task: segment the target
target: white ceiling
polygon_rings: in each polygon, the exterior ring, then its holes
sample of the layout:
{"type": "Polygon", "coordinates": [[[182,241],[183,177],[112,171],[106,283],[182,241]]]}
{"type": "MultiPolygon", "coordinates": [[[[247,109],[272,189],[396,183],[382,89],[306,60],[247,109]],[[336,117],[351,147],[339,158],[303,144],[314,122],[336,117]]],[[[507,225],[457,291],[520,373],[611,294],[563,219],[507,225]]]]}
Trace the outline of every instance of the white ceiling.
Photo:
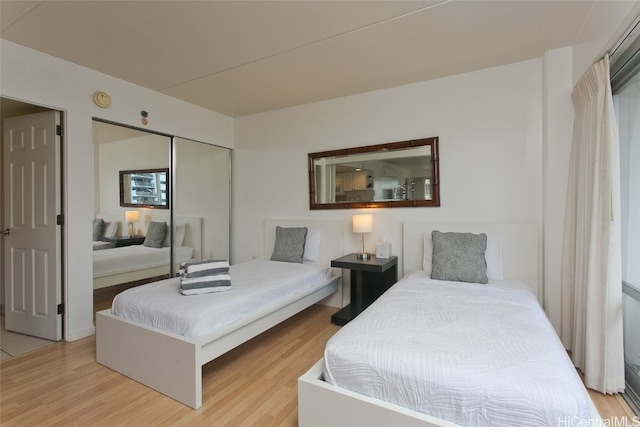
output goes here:
{"type": "Polygon", "coordinates": [[[596,1],[472,1],[82,1],[17,1],[1,0],[0,5],[0,34],[2,38],[206,108],[235,117],[457,74],[539,57],[547,50],[574,44],[596,1]]]}

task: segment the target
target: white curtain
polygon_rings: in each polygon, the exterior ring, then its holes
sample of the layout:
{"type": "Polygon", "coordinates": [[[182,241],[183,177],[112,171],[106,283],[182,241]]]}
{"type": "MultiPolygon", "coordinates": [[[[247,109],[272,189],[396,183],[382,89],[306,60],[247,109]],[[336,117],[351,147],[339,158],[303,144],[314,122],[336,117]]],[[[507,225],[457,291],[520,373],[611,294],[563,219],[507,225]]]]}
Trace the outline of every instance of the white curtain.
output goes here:
{"type": "Polygon", "coordinates": [[[566,347],[571,350],[574,364],[583,372],[586,386],[603,393],[618,393],[624,390],[624,361],[622,315],[619,151],[618,134],[609,79],[609,56],[592,66],[575,87],[572,96],[575,112],[566,207],[562,278],[562,317],[561,338],[566,347]]]}

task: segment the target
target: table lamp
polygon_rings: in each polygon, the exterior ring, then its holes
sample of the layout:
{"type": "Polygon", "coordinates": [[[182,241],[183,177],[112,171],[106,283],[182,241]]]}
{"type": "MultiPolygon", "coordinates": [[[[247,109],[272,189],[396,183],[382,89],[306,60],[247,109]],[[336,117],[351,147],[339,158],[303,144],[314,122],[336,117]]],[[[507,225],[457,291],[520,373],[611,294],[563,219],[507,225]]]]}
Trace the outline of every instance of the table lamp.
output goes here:
{"type": "Polygon", "coordinates": [[[370,258],[370,254],[364,251],[364,233],[371,233],[372,229],[373,222],[372,215],[366,214],[361,215],[353,215],[352,219],[353,229],[353,233],[362,233],[362,252],[357,254],[357,258],[360,259],[366,260],[370,258]]]}
{"type": "Polygon", "coordinates": [[[137,211],[126,211],[125,215],[126,219],[126,221],[128,224],[128,231],[129,237],[133,237],[134,235],[134,228],[133,224],[139,220],[139,212],[137,211]]]}

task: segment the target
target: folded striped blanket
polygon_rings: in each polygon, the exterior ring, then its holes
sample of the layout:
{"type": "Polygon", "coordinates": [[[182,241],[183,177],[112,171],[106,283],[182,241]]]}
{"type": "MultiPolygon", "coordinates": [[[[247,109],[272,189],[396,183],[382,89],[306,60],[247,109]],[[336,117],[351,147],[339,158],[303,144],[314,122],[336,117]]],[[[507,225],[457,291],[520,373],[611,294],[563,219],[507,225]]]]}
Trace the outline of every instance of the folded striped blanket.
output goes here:
{"type": "Polygon", "coordinates": [[[216,292],[226,291],[231,289],[231,280],[229,272],[229,263],[225,260],[199,260],[201,261],[188,262],[181,264],[179,271],[180,279],[181,277],[180,292],[184,295],[193,295],[216,292]]]}
{"type": "Polygon", "coordinates": [[[225,260],[212,260],[204,259],[206,260],[191,261],[182,263],[179,270],[180,277],[199,277],[213,274],[229,272],[229,263],[225,260]]]}

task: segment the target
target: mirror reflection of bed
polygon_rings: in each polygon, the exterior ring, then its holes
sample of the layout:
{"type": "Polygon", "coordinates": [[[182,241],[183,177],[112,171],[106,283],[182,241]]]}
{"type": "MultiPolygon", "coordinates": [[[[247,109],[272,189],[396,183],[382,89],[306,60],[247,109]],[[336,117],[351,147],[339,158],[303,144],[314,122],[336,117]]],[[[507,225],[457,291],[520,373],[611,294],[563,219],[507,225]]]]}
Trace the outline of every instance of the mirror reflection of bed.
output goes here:
{"type": "MultiPolygon", "coordinates": [[[[135,239],[128,239],[127,226],[114,214],[98,214],[96,219],[104,221],[106,231],[115,224],[118,231],[115,236],[102,234],[100,240],[94,242],[93,264],[94,278],[94,290],[120,285],[127,287],[169,277],[170,271],[169,267],[171,251],[168,223],[169,219],[168,213],[161,213],[154,211],[141,211],[141,225],[135,229],[135,239]],[[160,248],[151,238],[147,239],[148,228],[152,222],[165,224],[166,230],[160,241],[160,248]]],[[[202,217],[176,217],[176,226],[174,232],[174,240],[175,272],[180,264],[185,261],[202,258],[202,217]]]]}

